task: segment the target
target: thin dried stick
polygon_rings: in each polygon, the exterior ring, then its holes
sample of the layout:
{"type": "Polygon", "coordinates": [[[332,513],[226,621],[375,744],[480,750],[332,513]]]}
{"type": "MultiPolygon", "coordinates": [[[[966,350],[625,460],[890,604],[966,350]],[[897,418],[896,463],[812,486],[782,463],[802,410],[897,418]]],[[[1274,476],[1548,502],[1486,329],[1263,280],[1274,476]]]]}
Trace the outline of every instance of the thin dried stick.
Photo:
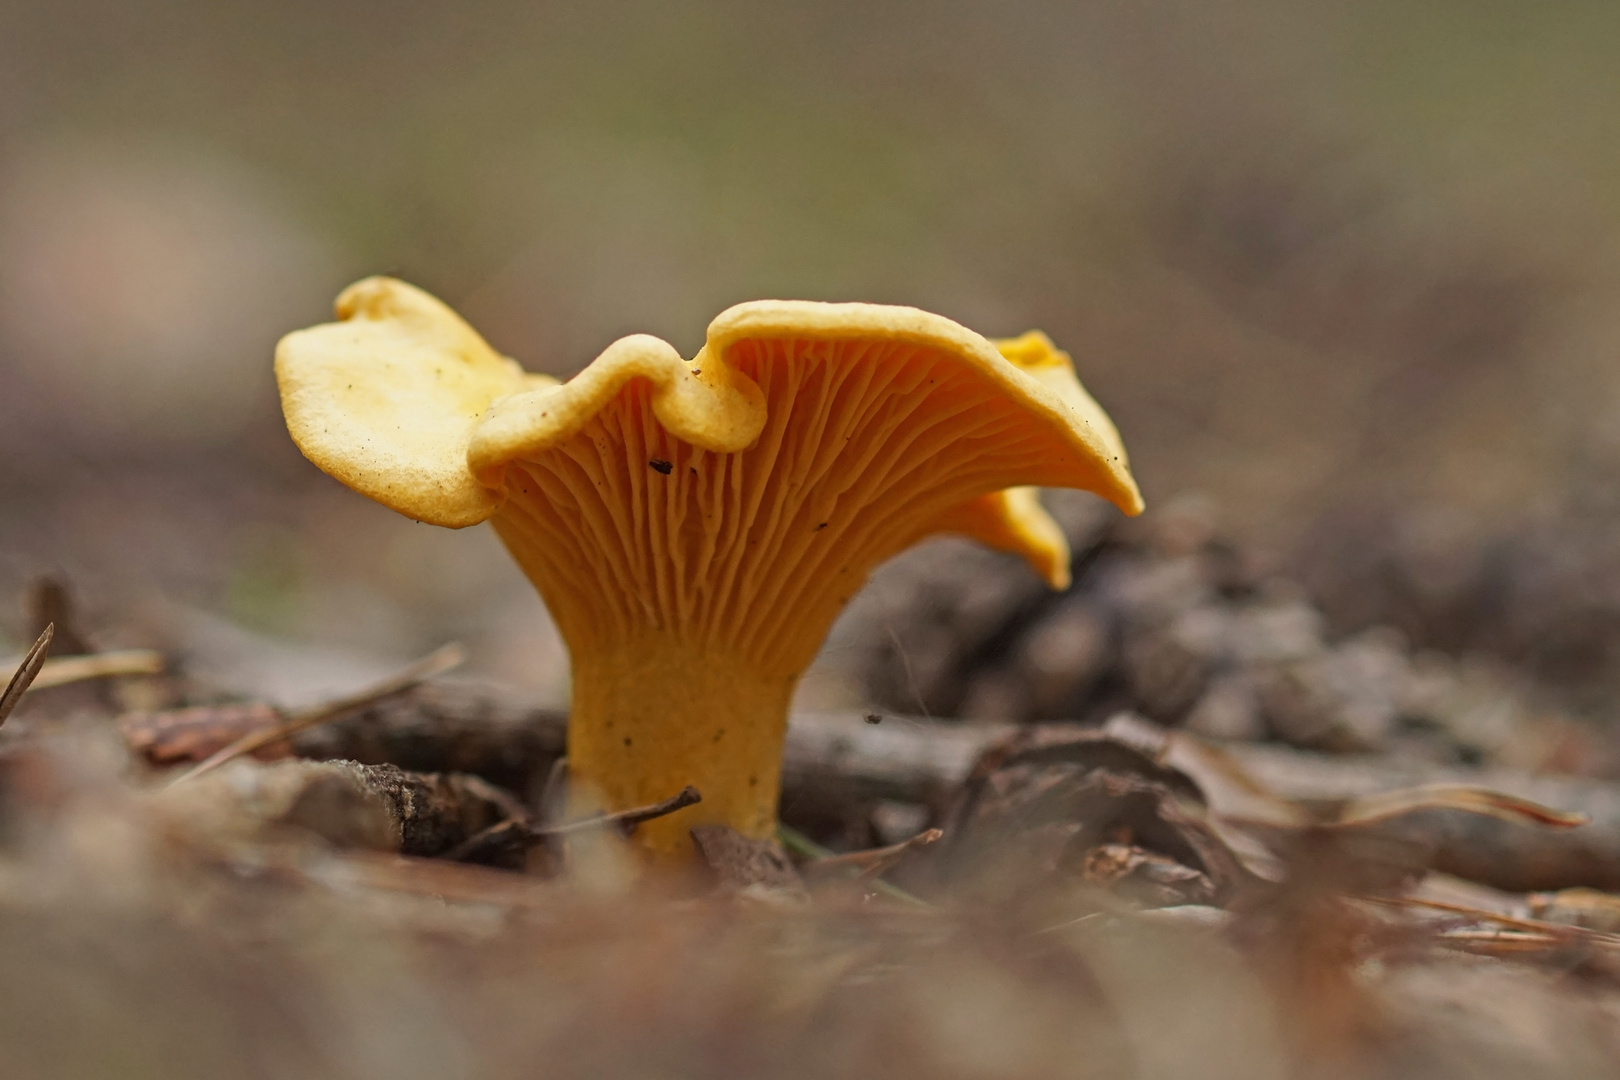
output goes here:
{"type": "Polygon", "coordinates": [[[1504,929],[1500,930],[1458,930],[1446,931],[1438,936],[1441,941],[1468,952],[1492,956],[1511,956],[1545,951],[1567,945],[1568,939],[1546,934],[1504,929]]]}
{"type": "Polygon", "coordinates": [[[136,675],[160,675],[165,669],[165,658],[160,651],[146,649],[130,649],[91,654],[53,658],[44,663],[34,684],[36,690],[99,678],[136,675]]]}
{"type": "Polygon", "coordinates": [[[608,824],[616,824],[627,833],[642,823],[662,817],[681,809],[701,802],[701,794],[696,787],[688,785],[675,795],[662,801],[642,807],[600,814],[531,830],[532,834],[539,837],[564,835],[608,824]]]}
{"type": "Polygon", "coordinates": [[[45,662],[56,628],[52,623],[47,626],[25,657],[0,696],[0,724],[4,723],[24,694],[34,682],[45,662]]]}
{"type": "MultiPolygon", "coordinates": [[[[816,860],[834,857],[835,853],[819,844],[801,832],[779,821],[776,829],[778,842],[790,852],[816,860]]],[[[932,908],[933,905],[878,877],[866,882],[873,890],[900,901],[921,908],[932,908]]]]}
{"type": "Polygon", "coordinates": [[[857,880],[874,878],[888,871],[909,851],[931,845],[943,837],[943,830],[931,828],[896,844],[880,848],[831,855],[811,860],[802,869],[812,873],[850,869],[857,871],[857,880]]]}
{"type": "Polygon", "coordinates": [[[1576,939],[1611,949],[1620,948],[1620,935],[1570,924],[1556,923],[1492,912],[1487,910],[1449,902],[1416,897],[1383,897],[1365,894],[1357,899],[1379,905],[1393,907],[1422,908],[1475,919],[1481,922],[1490,921],[1515,931],[1558,937],[1563,940],[1576,939]]]}
{"type": "Polygon", "coordinates": [[[1557,829],[1566,829],[1588,824],[1591,816],[1583,813],[1565,813],[1524,798],[1474,785],[1452,784],[1433,784],[1378,793],[1351,800],[1340,810],[1337,819],[1325,824],[1331,828],[1348,828],[1381,823],[1416,811],[1435,810],[1452,810],[1492,817],[1515,824],[1528,824],[1557,829]]]}
{"type": "Polygon", "coordinates": [[[444,857],[453,861],[460,861],[498,849],[521,846],[526,849],[550,837],[558,837],[608,825],[617,825],[627,836],[638,825],[667,815],[701,802],[701,795],[696,787],[688,785],[674,796],[647,806],[600,814],[547,826],[536,826],[517,819],[509,819],[482,830],[459,845],[444,857]]]}
{"type": "Polygon", "coordinates": [[[371,706],[382,700],[407,691],[424,681],[453,669],[465,660],[465,650],[458,644],[453,643],[443,647],[385,680],[353,695],[293,713],[279,723],[245,735],[207,758],[172,782],[180,783],[210,771],[238,757],[287,738],[299,732],[327,723],[371,706]]]}

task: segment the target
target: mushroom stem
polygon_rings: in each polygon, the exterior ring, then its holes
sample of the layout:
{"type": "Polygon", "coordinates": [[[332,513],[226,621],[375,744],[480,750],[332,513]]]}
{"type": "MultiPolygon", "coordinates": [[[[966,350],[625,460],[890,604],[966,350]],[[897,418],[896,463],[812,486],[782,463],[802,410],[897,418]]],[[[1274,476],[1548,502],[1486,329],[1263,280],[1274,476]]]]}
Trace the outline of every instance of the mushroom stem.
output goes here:
{"type": "Polygon", "coordinates": [[[703,802],[640,826],[637,842],[660,859],[679,860],[691,854],[690,828],[705,824],[723,824],[756,839],[774,835],[783,741],[795,676],[763,672],[750,661],[706,651],[665,635],[647,634],[607,650],[577,650],[568,740],[570,787],[582,789],[586,801],[611,808],[648,804],[687,784],[705,792],[703,802]]]}

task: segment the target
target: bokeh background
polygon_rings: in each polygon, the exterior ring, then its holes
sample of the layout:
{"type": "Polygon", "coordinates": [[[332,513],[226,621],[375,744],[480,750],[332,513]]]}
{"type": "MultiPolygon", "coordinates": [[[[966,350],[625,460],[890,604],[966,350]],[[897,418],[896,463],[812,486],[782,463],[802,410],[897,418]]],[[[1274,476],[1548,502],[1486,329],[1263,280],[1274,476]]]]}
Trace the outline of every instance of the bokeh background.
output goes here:
{"type": "Polygon", "coordinates": [[[113,640],[172,622],[268,635],[385,666],[455,636],[470,644],[478,668],[546,694],[561,693],[567,662],[539,607],[486,528],[458,534],[410,523],[338,487],[302,460],[282,429],[269,360],[281,333],[328,318],[332,296],[357,276],[391,272],[437,292],[526,367],[567,375],[622,333],[652,332],[694,351],[711,316],[732,303],[765,296],[914,303],[996,336],[1041,327],[1073,353],[1083,379],[1119,422],[1150,504],[1199,493],[1253,560],[1308,582],[1338,631],[1391,622],[1421,645],[1496,654],[1582,690],[1582,708],[1607,709],[1620,650],[1620,371],[1620,64],[1620,7],[1611,3],[1228,1],[663,3],[0,0],[0,654],[21,645],[25,619],[6,601],[42,572],[65,576],[113,640]]]}

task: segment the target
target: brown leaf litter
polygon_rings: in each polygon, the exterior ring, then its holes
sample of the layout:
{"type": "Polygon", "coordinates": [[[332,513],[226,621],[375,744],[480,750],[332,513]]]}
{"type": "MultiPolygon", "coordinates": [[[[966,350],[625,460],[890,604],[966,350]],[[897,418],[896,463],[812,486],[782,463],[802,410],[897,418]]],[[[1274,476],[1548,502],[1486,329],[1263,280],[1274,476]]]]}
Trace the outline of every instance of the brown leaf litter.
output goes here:
{"type": "Polygon", "coordinates": [[[1620,1052],[1620,942],[1602,921],[1612,896],[1569,891],[1529,897],[1439,891],[1425,815],[1463,815],[1542,837],[1571,822],[1558,811],[1477,785],[1354,791],[1315,801],[1280,793],[1239,754],[1129,719],[1099,730],[1052,724],[967,740],[904,718],[803,718],[791,728],[785,815],[813,827],[838,791],[867,808],[945,793],[938,823],[876,848],[807,857],[718,828],[694,836],[702,872],[646,879],[618,837],[628,815],[562,819],[554,783],[561,728],[462,688],[428,683],[284,740],[290,748],[409,750],[397,763],[237,759],[183,784],[165,783],[176,762],[203,760],[225,743],[285,723],[273,709],[245,707],[224,740],[225,712],[79,720],[8,728],[0,744],[0,950],[9,974],[0,996],[0,1062],[8,1075],[91,1077],[114,1050],[167,1076],[527,1076],[678,1071],[704,1075],[1383,1077],[1601,1076],[1620,1052]],[[504,831],[544,844],[498,869],[451,861],[504,831]],[[90,987],[108,1003],[96,1029],[67,1041],[58,1023],[90,987]]]}

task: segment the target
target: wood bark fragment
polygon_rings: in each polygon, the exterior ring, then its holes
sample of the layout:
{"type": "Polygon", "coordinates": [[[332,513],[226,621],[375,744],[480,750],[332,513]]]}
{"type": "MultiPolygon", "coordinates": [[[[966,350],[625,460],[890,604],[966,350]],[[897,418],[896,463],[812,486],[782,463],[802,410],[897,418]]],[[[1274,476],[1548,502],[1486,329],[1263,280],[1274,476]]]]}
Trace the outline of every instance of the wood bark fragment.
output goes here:
{"type": "MultiPolygon", "coordinates": [[[[248,734],[270,728],[280,722],[281,714],[264,702],[250,701],[213,705],[202,705],[152,712],[142,711],[123,713],[116,722],[130,748],[157,766],[203,760],[248,734]]],[[[268,761],[288,756],[291,747],[284,743],[263,746],[253,755],[268,761]]]]}
{"type": "MultiPolygon", "coordinates": [[[[1507,770],[1455,767],[1370,755],[1334,756],[1263,744],[1229,744],[1224,748],[1273,796],[1310,803],[1354,799],[1400,788],[1440,783],[1481,785],[1591,819],[1589,826],[1551,833],[1475,816],[1438,812],[1422,821],[1437,843],[1436,868],[1510,891],[1548,890],[1580,885],[1620,891],[1620,784],[1574,777],[1538,776],[1507,770]]],[[[465,770],[520,792],[539,785],[566,744],[566,714],[489,685],[444,680],[294,740],[296,752],[311,757],[350,757],[365,762],[393,762],[405,768],[465,770]]],[[[941,722],[886,714],[882,725],[869,724],[862,713],[798,713],[791,720],[785,748],[782,810],[787,818],[886,800],[937,806],[964,779],[983,750],[1016,730],[1016,725],[941,722]]],[[[1078,725],[1041,725],[1076,730],[1078,725]]]]}
{"type": "Polygon", "coordinates": [[[534,703],[505,688],[475,681],[444,678],[419,687],[408,694],[372,704],[350,716],[292,737],[294,753],[315,760],[345,759],[367,764],[392,764],[413,771],[450,771],[474,774],[519,794],[537,793],[566,744],[567,712],[534,703]]]}
{"type": "Polygon", "coordinates": [[[414,773],[390,765],[354,766],[353,771],[367,790],[383,800],[400,830],[399,854],[435,857],[451,850],[495,821],[508,819],[524,810],[510,795],[478,777],[455,773],[414,773]]]}
{"type": "MultiPolygon", "coordinates": [[[[1369,755],[1332,756],[1265,744],[1232,744],[1223,748],[1272,795],[1302,802],[1339,802],[1426,784],[1463,784],[1481,786],[1590,818],[1590,824],[1554,833],[1476,815],[1436,811],[1411,824],[1436,844],[1434,867],[1464,878],[1516,892],[1584,885],[1610,891],[1620,890],[1620,784],[1574,777],[1538,776],[1502,769],[1473,769],[1369,755]]],[[[860,714],[798,714],[789,729],[784,786],[788,799],[801,778],[815,784],[835,776],[849,794],[923,802],[968,774],[979,754],[1015,730],[1013,725],[946,724],[918,719],[888,718],[881,727],[866,726],[860,714]]]]}
{"type": "Polygon", "coordinates": [[[153,792],[156,809],[171,815],[189,831],[219,842],[259,840],[289,826],[309,831],[339,847],[379,850],[417,856],[441,856],[489,826],[524,811],[511,796],[480,778],[463,774],[410,772],[391,765],[365,765],[344,761],[318,762],[292,760],[266,764],[240,761],[194,782],[153,792]]]}
{"type": "Polygon", "coordinates": [[[247,733],[229,745],[222,748],[177,778],[175,783],[189,780],[206,773],[237,757],[285,740],[300,732],[311,730],[374,704],[407,692],[431,678],[458,666],[466,655],[459,644],[449,644],[378,683],[348,696],[287,715],[277,724],[247,733]]]}
{"type": "Polygon", "coordinates": [[[741,893],[759,898],[801,902],[809,898],[803,882],[790,860],[777,845],[769,841],[747,837],[723,825],[701,825],[690,829],[690,835],[702,862],[711,872],[719,889],[728,892],[741,893]]]}

